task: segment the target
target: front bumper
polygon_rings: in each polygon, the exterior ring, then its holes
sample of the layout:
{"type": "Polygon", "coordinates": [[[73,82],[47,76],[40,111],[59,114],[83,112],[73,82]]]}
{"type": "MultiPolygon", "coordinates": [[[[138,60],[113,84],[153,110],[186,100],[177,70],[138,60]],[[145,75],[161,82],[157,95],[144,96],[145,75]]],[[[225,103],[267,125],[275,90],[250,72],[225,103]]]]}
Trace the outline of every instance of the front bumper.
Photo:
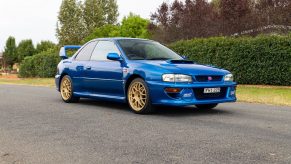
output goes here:
{"type": "Polygon", "coordinates": [[[214,104],[230,102],[234,102],[237,100],[236,95],[236,89],[237,83],[233,82],[217,83],[216,82],[210,83],[193,83],[189,84],[171,83],[151,81],[148,81],[147,84],[149,85],[150,91],[151,100],[153,104],[158,105],[180,106],[184,106],[204,104],[214,104]],[[224,94],[217,97],[202,97],[202,98],[197,95],[196,90],[200,90],[204,88],[223,88],[224,90],[224,94]],[[174,97],[169,95],[166,91],[165,93],[165,88],[180,88],[182,91],[174,97]]]}

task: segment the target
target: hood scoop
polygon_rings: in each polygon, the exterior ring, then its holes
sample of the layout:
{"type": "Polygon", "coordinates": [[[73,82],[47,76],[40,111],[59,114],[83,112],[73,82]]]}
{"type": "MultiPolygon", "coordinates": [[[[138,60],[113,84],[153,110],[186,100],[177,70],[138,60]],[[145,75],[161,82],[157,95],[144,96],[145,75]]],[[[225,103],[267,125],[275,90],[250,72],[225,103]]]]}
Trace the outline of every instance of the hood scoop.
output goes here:
{"type": "Polygon", "coordinates": [[[194,64],[194,62],[189,60],[167,60],[167,63],[174,64],[194,64]]]}

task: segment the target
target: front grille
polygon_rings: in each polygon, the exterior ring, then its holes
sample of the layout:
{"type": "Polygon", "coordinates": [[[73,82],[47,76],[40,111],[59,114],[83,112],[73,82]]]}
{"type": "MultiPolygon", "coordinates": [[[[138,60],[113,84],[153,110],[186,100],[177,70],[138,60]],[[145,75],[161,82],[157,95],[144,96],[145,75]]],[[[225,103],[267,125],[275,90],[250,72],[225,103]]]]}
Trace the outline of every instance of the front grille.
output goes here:
{"type": "Polygon", "coordinates": [[[201,82],[215,82],[222,81],[223,77],[224,76],[202,76],[198,75],[200,76],[195,76],[196,81],[201,82]]]}
{"type": "Polygon", "coordinates": [[[222,99],[226,97],[227,89],[228,88],[224,87],[222,89],[221,87],[221,92],[219,93],[209,93],[205,94],[204,92],[204,88],[195,88],[193,89],[195,96],[197,100],[212,99],[222,99]]]}

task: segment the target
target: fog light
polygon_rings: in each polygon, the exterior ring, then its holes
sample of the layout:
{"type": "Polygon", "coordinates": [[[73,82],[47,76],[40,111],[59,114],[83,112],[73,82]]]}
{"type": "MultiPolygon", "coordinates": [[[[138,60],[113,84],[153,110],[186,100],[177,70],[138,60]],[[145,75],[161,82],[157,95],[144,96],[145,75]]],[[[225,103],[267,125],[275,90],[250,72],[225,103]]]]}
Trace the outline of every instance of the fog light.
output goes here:
{"type": "Polygon", "coordinates": [[[178,88],[167,88],[164,90],[168,93],[177,93],[181,92],[182,89],[178,88]]]}

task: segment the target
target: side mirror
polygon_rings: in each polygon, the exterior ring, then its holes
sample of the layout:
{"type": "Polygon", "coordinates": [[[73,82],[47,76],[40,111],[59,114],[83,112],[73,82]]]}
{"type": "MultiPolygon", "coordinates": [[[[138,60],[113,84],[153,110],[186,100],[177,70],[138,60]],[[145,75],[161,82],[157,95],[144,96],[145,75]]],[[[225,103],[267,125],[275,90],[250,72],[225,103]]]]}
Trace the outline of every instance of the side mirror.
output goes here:
{"type": "Polygon", "coordinates": [[[122,59],[119,54],[115,53],[110,53],[107,55],[107,59],[110,60],[117,61],[121,61],[122,59]]]}
{"type": "Polygon", "coordinates": [[[67,58],[65,47],[62,47],[60,50],[59,55],[62,60],[68,59],[68,56],[67,58]]]}

